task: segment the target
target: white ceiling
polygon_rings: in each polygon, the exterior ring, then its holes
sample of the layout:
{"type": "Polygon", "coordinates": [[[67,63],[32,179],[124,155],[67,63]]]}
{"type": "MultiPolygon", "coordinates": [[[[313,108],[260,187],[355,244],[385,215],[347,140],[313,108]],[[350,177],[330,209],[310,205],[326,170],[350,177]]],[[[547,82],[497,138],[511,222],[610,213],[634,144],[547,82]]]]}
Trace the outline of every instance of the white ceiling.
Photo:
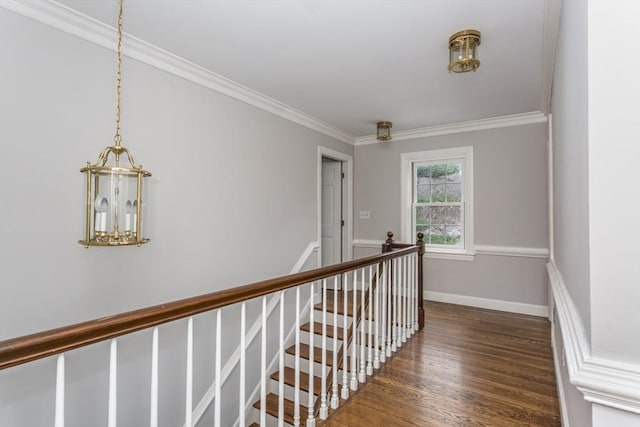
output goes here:
{"type": "MultiPolygon", "coordinates": [[[[357,137],[375,133],[375,123],[380,120],[392,120],[395,131],[544,110],[544,76],[550,74],[543,69],[543,48],[544,0],[182,0],[125,0],[125,32],[297,109],[357,137]],[[447,74],[448,39],[451,34],[465,28],[476,28],[483,34],[479,54],[481,65],[476,73],[447,74]]],[[[116,25],[117,0],[57,0],[63,4],[109,25],[116,25]]]]}

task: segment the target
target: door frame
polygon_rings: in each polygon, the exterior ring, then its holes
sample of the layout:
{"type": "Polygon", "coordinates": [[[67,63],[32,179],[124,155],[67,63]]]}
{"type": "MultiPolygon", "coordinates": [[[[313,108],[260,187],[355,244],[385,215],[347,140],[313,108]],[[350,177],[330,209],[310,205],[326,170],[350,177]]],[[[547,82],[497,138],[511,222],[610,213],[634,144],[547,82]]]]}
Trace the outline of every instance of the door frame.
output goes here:
{"type": "Polygon", "coordinates": [[[343,162],[343,171],[345,175],[343,186],[342,204],[343,208],[345,225],[343,231],[343,262],[353,259],[353,192],[353,157],[338,151],[322,146],[318,146],[317,167],[317,211],[316,224],[317,222],[316,240],[318,245],[317,262],[318,267],[322,265],[322,246],[321,242],[322,230],[322,158],[324,157],[343,162]]]}

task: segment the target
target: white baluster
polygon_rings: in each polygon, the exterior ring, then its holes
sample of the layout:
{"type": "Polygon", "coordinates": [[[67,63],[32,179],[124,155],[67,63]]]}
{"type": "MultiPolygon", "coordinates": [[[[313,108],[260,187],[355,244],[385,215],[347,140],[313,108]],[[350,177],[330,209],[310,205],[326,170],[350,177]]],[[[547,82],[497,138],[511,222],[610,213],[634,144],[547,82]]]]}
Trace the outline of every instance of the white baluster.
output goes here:
{"type": "Polygon", "coordinates": [[[398,258],[394,258],[393,263],[394,266],[393,271],[393,289],[394,287],[393,293],[394,297],[393,308],[393,331],[392,352],[396,353],[399,343],[399,326],[398,324],[400,319],[399,316],[399,301],[400,303],[399,294],[399,267],[398,258]]]}
{"type": "Polygon", "coordinates": [[[412,316],[413,316],[412,304],[413,300],[413,290],[411,274],[412,269],[411,264],[412,255],[408,255],[406,263],[407,263],[407,287],[408,291],[407,323],[406,327],[407,329],[407,338],[410,338],[412,336],[413,328],[412,316]]]}
{"type": "Polygon", "coordinates": [[[279,338],[280,342],[279,361],[279,372],[278,395],[278,427],[284,427],[284,350],[285,352],[284,343],[284,315],[285,291],[282,291],[280,295],[279,320],[279,338]]]}
{"type": "Polygon", "coordinates": [[[151,373],[150,407],[150,427],[158,427],[158,400],[159,378],[159,373],[158,369],[159,361],[159,340],[158,336],[159,332],[157,326],[153,328],[152,337],[152,350],[151,373]]]}
{"type": "Polygon", "coordinates": [[[365,276],[365,270],[363,267],[361,270],[361,287],[360,322],[360,343],[359,366],[359,373],[358,378],[359,382],[364,383],[366,380],[366,371],[365,348],[366,344],[365,339],[365,328],[366,324],[365,313],[365,301],[366,289],[365,285],[366,281],[365,276]]]}
{"type": "MultiPolygon", "coordinates": [[[[314,400],[315,396],[313,391],[314,389],[314,365],[315,361],[314,354],[314,340],[310,338],[309,343],[309,382],[308,405],[308,415],[306,425],[306,427],[315,427],[314,406],[314,400]]],[[[315,283],[310,283],[309,287],[310,291],[309,299],[310,315],[310,324],[314,325],[314,296],[315,283]]]]}
{"type": "Polygon", "coordinates": [[[214,427],[221,427],[221,387],[222,383],[221,374],[221,338],[222,324],[221,309],[217,309],[216,318],[215,363],[215,394],[214,417],[214,427]]]}
{"type": "Polygon", "coordinates": [[[418,263],[420,260],[417,253],[414,257],[414,270],[413,274],[414,286],[416,297],[415,305],[414,322],[414,331],[418,332],[419,328],[418,308],[423,297],[423,295],[420,295],[418,291],[418,263]]]}
{"type": "Polygon", "coordinates": [[[108,408],[108,427],[116,427],[117,421],[117,340],[112,338],[110,345],[110,358],[109,381],[108,408]]]}
{"type": "Polygon", "coordinates": [[[386,339],[387,301],[388,273],[388,261],[384,261],[383,264],[382,282],[382,286],[380,290],[380,297],[381,302],[380,309],[380,334],[381,338],[380,355],[380,362],[385,364],[386,360],[386,339]]]}
{"type": "Polygon", "coordinates": [[[410,280],[410,254],[405,257],[405,291],[407,295],[406,299],[405,322],[405,341],[411,337],[410,327],[411,323],[411,297],[412,299],[410,280]]]}
{"type": "Polygon", "coordinates": [[[187,348],[186,371],[186,388],[185,411],[185,427],[193,427],[192,418],[193,407],[192,406],[193,378],[193,317],[189,317],[187,325],[187,348]]]}
{"type": "Polygon", "coordinates": [[[260,400],[260,426],[266,426],[266,379],[267,375],[266,366],[266,340],[267,318],[267,296],[262,296],[262,304],[261,347],[261,377],[260,400]]]}
{"type": "Polygon", "coordinates": [[[65,356],[63,352],[57,356],[56,376],[55,409],[54,427],[64,427],[65,421],[65,356]]]}
{"type": "Polygon", "coordinates": [[[333,307],[333,355],[332,374],[333,378],[332,382],[332,386],[331,409],[337,409],[339,405],[338,370],[338,322],[337,318],[338,308],[338,277],[337,274],[334,278],[333,307]]]}
{"type": "Polygon", "coordinates": [[[388,267],[387,276],[388,280],[387,291],[387,336],[386,357],[391,357],[392,352],[393,334],[393,278],[393,259],[388,260],[388,267]]]}
{"type": "Polygon", "coordinates": [[[415,287],[415,256],[411,255],[409,259],[410,270],[409,274],[411,290],[411,307],[410,326],[409,324],[410,331],[410,335],[413,336],[415,332],[415,315],[417,308],[417,293],[415,287]]]}
{"type": "Polygon", "coordinates": [[[300,426],[300,285],[296,289],[296,309],[295,344],[295,360],[294,367],[295,365],[294,406],[294,426],[300,426]]]}
{"type": "Polygon", "coordinates": [[[357,365],[357,354],[358,356],[357,347],[358,337],[357,310],[357,302],[358,298],[357,289],[358,286],[357,281],[357,272],[353,271],[353,296],[352,319],[351,327],[353,335],[351,346],[352,350],[351,359],[351,370],[350,389],[356,391],[358,387],[358,381],[357,376],[358,372],[357,365]]]}
{"type": "Polygon", "coordinates": [[[411,255],[407,255],[407,261],[406,259],[407,269],[406,279],[407,287],[407,322],[405,326],[407,330],[407,339],[410,339],[413,332],[413,288],[411,278],[411,255]]]}
{"type": "Polygon", "coordinates": [[[349,392],[348,383],[349,377],[348,368],[349,370],[348,361],[348,342],[349,338],[348,327],[348,317],[347,313],[348,307],[348,273],[343,273],[343,280],[342,290],[343,296],[343,343],[342,347],[343,351],[343,358],[342,371],[343,369],[342,383],[341,396],[343,400],[347,400],[349,397],[349,392]]]}
{"type": "Polygon", "coordinates": [[[369,293],[368,302],[368,318],[366,324],[368,327],[368,351],[366,373],[370,377],[373,373],[373,345],[374,345],[372,333],[373,313],[373,307],[374,303],[373,298],[373,267],[369,266],[368,272],[369,274],[368,289],[369,293]]]}
{"type": "Polygon", "coordinates": [[[326,420],[328,416],[327,393],[327,386],[326,382],[327,378],[327,318],[327,279],[323,279],[322,284],[322,350],[321,389],[321,397],[320,395],[321,402],[319,412],[320,419],[326,420]]]}
{"type": "Polygon", "coordinates": [[[406,257],[398,258],[398,262],[400,265],[400,344],[401,348],[403,343],[407,342],[407,331],[406,327],[407,325],[406,321],[407,315],[407,282],[405,278],[406,276],[406,267],[405,263],[406,257]]]}
{"type": "MultiPolygon", "coordinates": [[[[382,318],[382,302],[381,298],[384,285],[384,262],[381,265],[376,267],[378,274],[376,281],[376,286],[374,295],[375,299],[374,310],[374,323],[374,359],[373,363],[374,369],[380,369],[380,344],[382,332],[380,326],[380,322],[382,318]]],[[[384,338],[382,338],[382,342],[384,342],[384,338]]]]}
{"type": "Polygon", "coordinates": [[[239,402],[239,427],[245,427],[245,405],[246,397],[245,399],[246,377],[246,302],[241,302],[241,314],[240,337],[240,357],[239,402]]]}

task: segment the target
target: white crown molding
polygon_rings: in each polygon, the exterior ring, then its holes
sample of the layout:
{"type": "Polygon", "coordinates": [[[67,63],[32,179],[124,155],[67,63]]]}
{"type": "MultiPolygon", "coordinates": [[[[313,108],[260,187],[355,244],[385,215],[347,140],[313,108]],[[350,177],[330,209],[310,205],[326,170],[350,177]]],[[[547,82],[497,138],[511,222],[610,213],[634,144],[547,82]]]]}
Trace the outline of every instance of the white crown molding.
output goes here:
{"type": "Polygon", "coordinates": [[[640,364],[629,364],[610,359],[605,359],[592,356],[589,342],[581,319],[569,294],[561,274],[555,263],[551,261],[547,266],[552,293],[556,309],[557,317],[562,333],[566,361],[571,384],[575,385],[583,394],[587,401],[635,413],[640,415],[640,364]]]}
{"type": "Polygon", "coordinates": [[[507,246],[479,245],[475,245],[476,254],[481,255],[507,256],[516,257],[541,258],[545,259],[549,257],[549,250],[545,248],[519,247],[507,246]]]}
{"type": "MultiPolygon", "coordinates": [[[[285,104],[226,78],[138,38],[125,34],[123,55],[177,76],[295,123],[349,144],[355,144],[355,139],[352,135],[285,104]]],[[[30,1],[12,0],[0,0],[1,7],[82,39],[114,51],[116,47],[116,29],[54,1],[34,0],[30,1]]]]}
{"type": "Polygon", "coordinates": [[[494,310],[504,311],[513,313],[524,314],[541,317],[547,317],[548,313],[548,307],[539,305],[528,304],[509,301],[491,299],[439,292],[431,291],[424,291],[423,297],[427,300],[454,304],[494,310]]]}
{"type": "MultiPolygon", "coordinates": [[[[547,121],[546,115],[539,111],[510,115],[470,121],[432,126],[409,130],[394,132],[392,141],[410,140],[427,137],[476,131],[483,130],[542,123],[547,121]]],[[[359,137],[355,137],[355,145],[357,146],[381,143],[374,134],[369,136],[359,137]]]]}

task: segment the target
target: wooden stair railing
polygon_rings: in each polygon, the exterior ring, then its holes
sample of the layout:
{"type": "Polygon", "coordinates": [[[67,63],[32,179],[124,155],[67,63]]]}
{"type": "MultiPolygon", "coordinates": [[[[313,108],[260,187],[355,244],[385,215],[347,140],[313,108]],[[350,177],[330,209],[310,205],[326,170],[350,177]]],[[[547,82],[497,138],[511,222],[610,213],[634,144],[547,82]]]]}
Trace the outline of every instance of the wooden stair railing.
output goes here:
{"type": "MultiPolygon", "coordinates": [[[[181,319],[188,319],[187,395],[185,425],[191,427],[198,422],[192,418],[191,388],[193,379],[193,316],[217,309],[215,357],[215,427],[221,427],[220,410],[221,388],[222,384],[220,362],[221,309],[237,303],[242,306],[241,362],[246,365],[245,354],[248,345],[243,338],[245,331],[245,302],[263,296],[262,325],[266,325],[266,295],[280,294],[280,345],[283,349],[283,319],[284,291],[308,285],[313,299],[313,283],[320,283],[324,305],[320,304],[322,345],[321,356],[324,376],[313,376],[314,361],[308,360],[309,380],[297,381],[296,395],[301,386],[308,389],[311,411],[298,400],[292,404],[274,393],[266,396],[265,383],[261,379],[261,400],[266,406],[275,402],[279,405],[277,418],[282,419],[285,412],[294,411],[298,418],[284,417],[289,424],[314,426],[316,417],[326,418],[328,406],[337,407],[339,400],[347,398],[349,389],[354,389],[353,378],[362,383],[371,372],[371,350],[380,339],[376,354],[380,351],[382,363],[395,349],[397,339],[399,347],[407,329],[407,336],[424,326],[422,302],[422,258],[424,247],[420,233],[416,244],[401,244],[393,242],[390,231],[381,254],[181,300],[93,320],[0,342],[0,370],[28,363],[46,357],[58,355],[54,425],[58,427],[64,426],[64,392],[65,352],[111,339],[110,382],[116,385],[117,371],[117,338],[144,329],[153,328],[151,399],[150,427],[158,426],[158,326],[181,319]],[[326,344],[329,328],[327,324],[327,279],[333,278],[347,286],[349,274],[354,288],[353,304],[348,307],[349,293],[344,291],[344,300],[334,301],[331,314],[332,322],[338,321],[338,314],[333,312],[342,310],[342,325],[337,325],[331,336],[337,350],[337,359],[328,356],[326,344]],[[360,301],[356,300],[358,271],[362,272],[360,301]],[[334,379],[337,375],[338,385],[342,379],[342,393],[336,397],[334,379]],[[349,370],[352,384],[345,384],[344,377],[349,370]],[[369,281],[366,285],[364,270],[369,267],[369,281]],[[372,310],[370,296],[375,296],[376,308],[372,310]],[[365,363],[365,346],[370,353],[365,363]],[[393,265],[398,265],[398,273],[393,273],[393,265]],[[372,334],[374,319],[376,323],[375,336],[372,334]],[[365,320],[369,330],[365,338],[365,320]],[[313,385],[309,384],[312,377],[316,377],[313,385]],[[322,382],[320,390],[315,381],[322,382]],[[381,337],[377,330],[380,322],[381,337]],[[345,304],[336,308],[339,301],[345,304]],[[358,327],[362,333],[358,339],[358,327]]],[[[245,419],[245,370],[242,364],[240,373],[239,425],[250,424],[245,419]]],[[[308,332],[311,345],[306,345],[313,352],[316,327],[312,312],[319,308],[311,303],[308,332]]],[[[109,388],[109,425],[116,426],[115,391],[109,388]]],[[[289,369],[281,369],[274,377],[281,383],[293,372],[289,369]]],[[[293,357],[304,358],[305,346],[296,340],[299,349],[293,357]]],[[[262,408],[258,418],[266,425],[271,425],[273,421],[265,421],[266,408],[262,408]]],[[[262,358],[262,376],[266,376],[264,352],[262,358]]],[[[267,330],[262,327],[263,348],[267,330]]]]}

